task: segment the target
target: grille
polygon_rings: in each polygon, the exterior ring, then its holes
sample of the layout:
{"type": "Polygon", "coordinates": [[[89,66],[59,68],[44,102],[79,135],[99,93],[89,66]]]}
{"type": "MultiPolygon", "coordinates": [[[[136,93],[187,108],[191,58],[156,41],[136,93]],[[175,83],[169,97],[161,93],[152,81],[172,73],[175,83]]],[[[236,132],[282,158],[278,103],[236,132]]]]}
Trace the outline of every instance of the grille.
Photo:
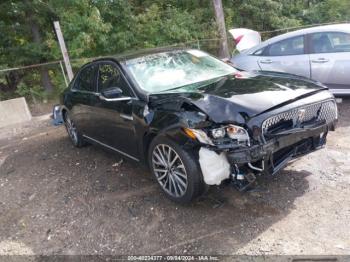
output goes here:
{"type": "Polygon", "coordinates": [[[265,120],[262,125],[262,129],[264,136],[268,133],[272,133],[282,129],[286,130],[295,128],[300,127],[304,124],[310,124],[314,122],[323,121],[327,123],[331,122],[337,118],[337,109],[336,104],[334,100],[329,100],[329,101],[312,104],[296,108],[279,114],[271,117],[265,120]]]}

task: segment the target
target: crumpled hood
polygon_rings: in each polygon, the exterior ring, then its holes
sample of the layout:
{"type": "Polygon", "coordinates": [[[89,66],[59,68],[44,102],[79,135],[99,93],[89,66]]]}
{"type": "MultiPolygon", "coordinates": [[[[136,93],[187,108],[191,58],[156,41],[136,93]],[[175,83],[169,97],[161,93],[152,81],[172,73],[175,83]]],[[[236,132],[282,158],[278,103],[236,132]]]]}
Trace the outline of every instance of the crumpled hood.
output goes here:
{"type": "Polygon", "coordinates": [[[270,109],[293,102],[299,98],[306,97],[328,88],[305,78],[287,74],[280,73],[264,72],[249,73],[245,72],[240,72],[235,75],[222,77],[217,81],[193,90],[189,90],[185,87],[175,90],[171,93],[161,94],[171,100],[175,96],[195,105],[210,117],[213,121],[218,123],[225,122],[241,122],[270,109]]]}

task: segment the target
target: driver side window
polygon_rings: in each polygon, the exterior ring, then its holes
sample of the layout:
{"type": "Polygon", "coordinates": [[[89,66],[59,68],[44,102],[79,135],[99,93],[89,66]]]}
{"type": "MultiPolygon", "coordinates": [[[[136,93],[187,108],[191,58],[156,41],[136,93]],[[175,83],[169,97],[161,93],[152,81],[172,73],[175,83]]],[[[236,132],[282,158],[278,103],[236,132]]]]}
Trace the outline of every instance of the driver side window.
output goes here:
{"type": "Polygon", "coordinates": [[[101,92],[109,88],[120,88],[122,91],[122,96],[133,96],[133,95],[124,78],[117,67],[110,63],[103,63],[99,65],[98,80],[98,92],[101,92]]]}

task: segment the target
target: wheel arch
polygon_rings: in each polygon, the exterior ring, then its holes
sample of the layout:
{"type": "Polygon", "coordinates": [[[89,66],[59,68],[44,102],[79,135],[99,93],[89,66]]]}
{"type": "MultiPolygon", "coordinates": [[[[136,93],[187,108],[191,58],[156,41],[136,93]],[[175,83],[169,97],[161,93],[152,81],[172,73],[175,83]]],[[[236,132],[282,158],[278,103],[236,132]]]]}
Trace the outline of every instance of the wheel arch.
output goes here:
{"type": "Polygon", "coordinates": [[[193,146],[196,142],[192,140],[187,136],[183,130],[183,126],[179,123],[176,123],[176,124],[168,126],[160,130],[151,130],[148,132],[144,133],[143,139],[142,142],[142,156],[145,163],[148,167],[148,155],[149,147],[154,139],[158,137],[165,137],[178,144],[182,146],[189,144],[193,146]]]}

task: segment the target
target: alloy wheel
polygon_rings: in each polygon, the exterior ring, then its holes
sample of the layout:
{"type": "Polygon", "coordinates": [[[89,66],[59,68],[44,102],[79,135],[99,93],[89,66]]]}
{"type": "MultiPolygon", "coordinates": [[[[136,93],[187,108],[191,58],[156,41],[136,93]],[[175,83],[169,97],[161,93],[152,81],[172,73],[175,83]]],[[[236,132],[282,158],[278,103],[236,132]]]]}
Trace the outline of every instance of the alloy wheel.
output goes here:
{"type": "Polygon", "coordinates": [[[66,122],[65,120],[67,131],[70,137],[74,144],[77,144],[78,142],[78,137],[77,130],[74,123],[69,117],[70,116],[66,116],[66,122]]]}
{"type": "Polygon", "coordinates": [[[152,160],[153,170],[158,181],[162,188],[170,195],[177,198],[183,196],[186,192],[187,187],[188,183],[186,170],[184,165],[180,157],[173,148],[168,145],[164,144],[158,144],[153,150],[152,156],[152,160]]]}

